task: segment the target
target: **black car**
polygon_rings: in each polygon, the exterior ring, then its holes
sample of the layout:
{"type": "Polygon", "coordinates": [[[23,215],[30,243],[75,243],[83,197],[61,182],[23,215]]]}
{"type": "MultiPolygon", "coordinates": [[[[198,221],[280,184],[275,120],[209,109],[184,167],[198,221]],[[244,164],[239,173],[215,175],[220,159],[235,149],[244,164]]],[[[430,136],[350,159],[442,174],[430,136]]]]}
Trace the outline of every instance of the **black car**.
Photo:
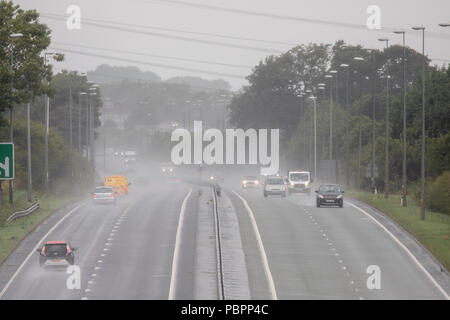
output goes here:
{"type": "Polygon", "coordinates": [[[315,191],[317,193],[316,202],[316,206],[319,207],[322,205],[333,206],[339,206],[341,209],[343,206],[343,195],[344,191],[341,189],[340,185],[334,184],[324,184],[320,185],[319,189],[315,191]]]}
{"type": "Polygon", "coordinates": [[[39,259],[39,263],[41,267],[49,266],[66,265],[74,265],[75,261],[74,251],[78,250],[70,246],[68,242],[64,241],[47,241],[42,248],[37,250],[40,254],[39,259]]]}

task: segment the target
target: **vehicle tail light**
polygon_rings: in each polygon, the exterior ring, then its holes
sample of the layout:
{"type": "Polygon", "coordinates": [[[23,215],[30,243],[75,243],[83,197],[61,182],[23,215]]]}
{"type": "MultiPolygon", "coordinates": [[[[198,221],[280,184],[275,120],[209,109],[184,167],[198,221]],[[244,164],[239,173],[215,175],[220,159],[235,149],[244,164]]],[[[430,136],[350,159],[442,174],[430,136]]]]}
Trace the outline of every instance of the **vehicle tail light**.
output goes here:
{"type": "Polygon", "coordinates": [[[96,194],[93,194],[93,198],[96,198],[96,194]]]}
{"type": "Polygon", "coordinates": [[[41,254],[45,256],[45,246],[43,246],[41,253],[41,254]]]}
{"type": "Polygon", "coordinates": [[[67,252],[66,255],[69,255],[70,253],[70,248],[68,244],[66,244],[66,248],[67,252]]]}
{"type": "Polygon", "coordinates": [[[111,198],[114,198],[115,197],[114,194],[115,193],[111,193],[111,198]]]}

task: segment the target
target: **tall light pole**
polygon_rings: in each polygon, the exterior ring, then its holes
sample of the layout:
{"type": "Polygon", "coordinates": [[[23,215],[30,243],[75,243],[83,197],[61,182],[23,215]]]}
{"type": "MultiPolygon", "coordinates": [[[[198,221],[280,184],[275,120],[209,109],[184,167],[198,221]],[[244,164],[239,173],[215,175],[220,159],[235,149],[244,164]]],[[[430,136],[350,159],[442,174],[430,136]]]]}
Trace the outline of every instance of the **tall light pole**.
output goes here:
{"type": "MultiPolygon", "coordinates": [[[[49,135],[49,111],[50,99],[47,93],[45,101],[45,127],[44,158],[44,180],[45,192],[48,193],[49,189],[49,176],[48,157],[49,147],[48,143],[49,135]]],[[[44,65],[46,66],[48,61],[47,58],[49,56],[54,56],[57,54],[54,52],[45,52],[44,55],[44,65]]]]}
{"type": "Polygon", "coordinates": [[[422,136],[421,157],[421,215],[421,220],[425,220],[425,27],[424,26],[412,27],[412,29],[418,31],[422,31],[422,136]]]}
{"type": "MultiPolygon", "coordinates": [[[[80,166],[82,162],[82,128],[81,124],[82,106],[82,96],[84,96],[88,94],[85,92],[80,91],[79,93],[78,106],[78,144],[79,160],[80,166]]],[[[79,171],[79,176],[81,182],[82,179],[82,173],[80,169],[79,171]]]]}
{"type": "MultiPolygon", "coordinates": [[[[13,82],[15,72],[14,71],[14,41],[15,39],[23,37],[23,33],[13,33],[9,36],[11,40],[10,48],[11,48],[10,56],[10,60],[11,68],[13,71],[13,76],[11,77],[11,81],[10,85],[11,95],[15,94],[14,93],[14,80],[13,82]]],[[[14,141],[14,137],[13,130],[14,132],[13,111],[13,103],[11,100],[11,104],[9,109],[10,121],[10,140],[12,144],[14,141]]],[[[13,180],[9,180],[9,203],[13,205],[13,180]]]]}
{"type": "Polygon", "coordinates": [[[332,133],[333,127],[332,122],[333,116],[332,112],[333,106],[333,89],[332,82],[333,76],[331,75],[325,75],[325,78],[328,78],[329,80],[330,101],[330,118],[329,125],[330,129],[329,144],[329,159],[332,160],[332,133]]]}
{"type": "MultiPolygon", "coordinates": [[[[90,147],[91,159],[90,157],[91,164],[92,178],[94,178],[95,170],[95,150],[94,139],[95,141],[94,132],[95,123],[94,115],[95,115],[94,111],[94,107],[92,101],[92,97],[94,97],[98,94],[94,92],[91,92],[90,95],[90,115],[89,113],[90,119],[90,124],[89,128],[90,138],[90,147]]],[[[97,90],[98,86],[99,85],[93,85],[91,89],[97,90]]]]}
{"type": "MultiPolygon", "coordinates": [[[[345,122],[345,144],[344,142],[346,155],[345,156],[345,172],[347,177],[348,177],[349,165],[348,166],[349,160],[349,118],[347,118],[345,122]]],[[[343,69],[346,70],[346,83],[345,104],[345,109],[347,113],[349,110],[349,86],[350,68],[349,64],[344,63],[339,66],[343,69]]],[[[347,186],[346,186],[348,189],[348,181],[346,182],[347,186]]]]}
{"type": "Polygon", "coordinates": [[[374,50],[370,50],[371,52],[372,67],[371,70],[371,90],[372,112],[372,159],[370,168],[371,174],[371,189],[373,193],[376,193],[375,176],[375,152],[376,134],[375,129],[376,131],[375,122],[376,113],[375,106],[375,57],[374,50]]]}
{"type": "MultiPolygon", "coordinates": [[[[317,179],[317,132],[316,107],[316,103],[317,97],[316,97],[312,95],[308,98],[311,99],[313,102],[313,113],[314,133],[314,179],[317,179]]],[[[324,87],[319,87],[322,88],[324,87]]]]}
{"type": "Polygon", "coordinates": [[[389,47],[389,39],[385,38],[381,38],[377,41],[385,42],[386,46],[385,50],[387,59],[386,60],[386,68],[385,72],[386,82],[386,104],[385,135],[385,172],[384,183],[385,181],[384,192],[385,198],[389,198],[389,109],[390,99],[389,94],[390,96],[389,77],[389,63],[387,55],[387,50],[389,47]]]}
{"type": "Polygon", "coordinates": [[[405,37],[406,31],[394,31],[395,34],[401,34],[403,41],[403,55],[402,59],[403,71],[403,124],[402,159],[402,186],[401,205],[406,207],[407,203],[407,187],[406,164],[406,52],[405,37]]]}
{"type": "Polygon", "coordinates": [[[30,125],[30,104],[28,101],[27,106],[27,169],[28,173],[27,186],[27,199],[30,203],[32,200],[32,181],[31,160],[31,135],[30,130],[31,132],[30,125]]]}
{"type": "Polygon", "coordinates": [[[313,165],[314,159],[314,148],[313,144],[314,130],[313,125],[312,123],[311,128],[312,130],[307,129],[307,124],[311,123],[306,121],[307,103],[306,99],[308,98],[307,95],[312,96],[313,96],[313,90],[309,89],[306,89],[304,95],[304,107],[305,113],[304,117],[305,121],[305,131],[308,132],[308,140],[307,138],[308,144],[306,154],[309,154],[308,163],[308,167],[310,171],[313,165]]]}
{"type": "MultiPolygon", "coordinates": [[[[362,138],[362,108],[363,110],[362,101],[362,95],[363,77],[362,72],[358,72],[360,73],[360,81],[359,85],[360,89],[360,106],[359,111],[360,115],[359,123],[359,127],[358,148],[358,163],[357,182],[357,190],[360,191],[361,181],[361,158],[362,138]]],[[[357,62],[361,62],[365,59],[361,57],[355,57],[354,56],[353,61],[357,62]]]]}

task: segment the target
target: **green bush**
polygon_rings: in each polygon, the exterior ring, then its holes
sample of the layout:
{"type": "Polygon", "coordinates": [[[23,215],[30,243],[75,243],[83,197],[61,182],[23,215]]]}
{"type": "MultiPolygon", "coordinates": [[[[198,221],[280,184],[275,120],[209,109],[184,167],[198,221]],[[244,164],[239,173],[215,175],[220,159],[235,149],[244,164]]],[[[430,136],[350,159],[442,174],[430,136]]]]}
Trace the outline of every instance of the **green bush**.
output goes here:
{"type": "Polygon", "coordinates": [[[442,175],[437,178],[429,187],[426,191],[425,203],[427,208],[431,210],[440,212],[450,214],[450,171],[445,171],[442,175]]]}

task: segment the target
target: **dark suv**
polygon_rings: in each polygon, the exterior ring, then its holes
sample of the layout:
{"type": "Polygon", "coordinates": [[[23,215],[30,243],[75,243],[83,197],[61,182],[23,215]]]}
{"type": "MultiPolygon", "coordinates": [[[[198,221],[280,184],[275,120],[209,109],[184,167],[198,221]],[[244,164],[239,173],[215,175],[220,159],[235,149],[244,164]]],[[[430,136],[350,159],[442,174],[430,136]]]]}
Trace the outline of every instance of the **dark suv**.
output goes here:
{"type": "Polygon", "coordinates": [[[77,249],[70,246],[68,242],[64,241],[47,241],[42,248],[37,250],[40,254],[39,259],[39,263],[41,267],[49,265],[58,265],[67,264],[74,265],[75,261],[74,253],[77,249]]]}
{"type": "Polygon", "coordinates": [[[340,185],[334,184],[324,184],[320,185],[319,189],[315,191],[317,193],[316,202],[317,207],[320,207],[321,205],[336,206],[343,207],[343,195],[344,191],[341,190],[340,185]]]}

